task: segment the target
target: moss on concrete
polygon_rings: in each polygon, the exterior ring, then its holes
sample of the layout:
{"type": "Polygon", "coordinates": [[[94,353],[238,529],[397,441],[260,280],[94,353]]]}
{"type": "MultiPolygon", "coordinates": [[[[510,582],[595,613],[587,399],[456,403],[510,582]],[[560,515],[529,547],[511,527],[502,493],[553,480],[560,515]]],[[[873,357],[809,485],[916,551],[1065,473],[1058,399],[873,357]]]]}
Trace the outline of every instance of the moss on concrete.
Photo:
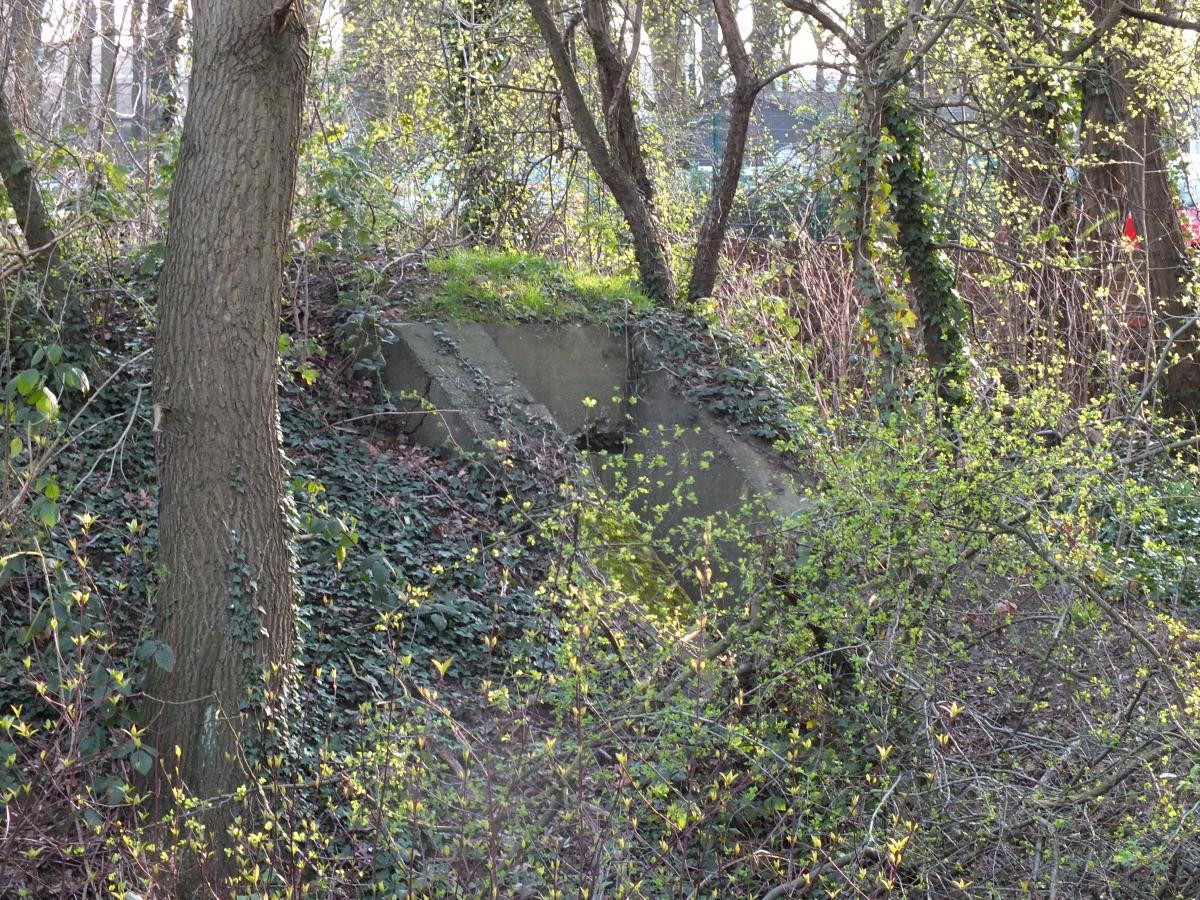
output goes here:
{"type": "Polygon", "coordinates": [[[579,272],[548,258],[523,253],[479,250],[460,250],[430,262],[431,283],[409,305],[409,314],[416,318],[447,321],[501,322],[508,321],[571,321],[608,322],[624,317],[628,312],[643,313],[654,305],[628,278],[579,272]]]}

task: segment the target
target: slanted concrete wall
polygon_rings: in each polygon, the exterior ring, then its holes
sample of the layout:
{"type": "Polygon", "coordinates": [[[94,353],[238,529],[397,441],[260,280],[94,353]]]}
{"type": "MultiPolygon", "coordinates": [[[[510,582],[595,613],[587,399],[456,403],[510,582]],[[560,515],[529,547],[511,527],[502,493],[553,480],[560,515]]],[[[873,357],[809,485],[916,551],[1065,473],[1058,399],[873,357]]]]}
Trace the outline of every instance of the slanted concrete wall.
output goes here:
{"type": "Polygon", "coordinates": [[[399,409],[408,414],[401,428],[422,444],[435,447],[451,441],[462,449],[474,449],[502,435],[496,418],[504,409],[557,428],[545,407],[536,402],[483,326],[470,323],[435,324],[403,323],[395,328],[393,340],[384,346],[383,383],[399,409]]]}
{"type": "Polygon", "coordinates": [[[708,557],[715,581],[725,581],[735,589],[742,583],[735,570],[750,544],[750,532],[768,530],[799,511],[804,503],[795,490],[792,475],[773,462],[769,448],[757,441],[735,433],[727,423],[682,397],[675,376],[647,361],[635,385],[637,401],[632,407],[632,426],[628,434],[628,477],[648,489],[640,501],[643,518],[656,523],[660,536],[683,532],[672,541],[681,552],[676,574],[693,594],[697,590],[692,565],[700,549],[698,520],[712,519],[716,533],[724,532],[733,519],[748,534],[718,538],[708,557]]]}
{"type": "MultiPolygon", "coordinates": [[[[763,443],[736,433],[731,426],[684,397],[674,375],[656,364],[653,343],[639,335],[592,325],[499,325],[406,323],[396,328],[396,341],[387,348],[383,382],[396,396],[411,392],[421,400],[396,400],[414,416],[408,432],[425,444],[436,445],[451,441],[467,449],[499,436],[497,409],[556,430],[590,448],[587,438],[597,432],[624,437],[625,479],[641,489],[634,510],[677,548],[676,576],[694,597],[700,590],[693,571],[698,554],[697,523],[711,518],[719,531],[735,516],[742,527],[770,529],[804,505],[794,486],[794,478],[763,443]],[[750,516],[741,515],[745,506],[753,507],[750,516]],[[421,411],[431,404],[437,412],[421,411]]],[[[719,539],[709,556],[715,581],[727,581],[735,591],[741,586],[735,567],[753,542],[735,536],[719,539]]]]}
{"type": "Polygon", "coordinates": [[[487,326],[487,331],[533,397],[548,408],[561,429],[568,435],[579,436],[591,430],[624,430],[630,375],[630,355],[624,330],[592,325],[499,324],[487,326]]]}

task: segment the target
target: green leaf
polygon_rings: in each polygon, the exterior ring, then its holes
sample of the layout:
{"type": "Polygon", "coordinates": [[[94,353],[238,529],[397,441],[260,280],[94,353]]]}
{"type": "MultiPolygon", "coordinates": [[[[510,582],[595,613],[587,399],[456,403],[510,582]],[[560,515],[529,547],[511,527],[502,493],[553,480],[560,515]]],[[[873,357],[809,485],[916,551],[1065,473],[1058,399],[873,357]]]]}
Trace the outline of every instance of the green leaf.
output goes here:
{"type": "Polygon", "coordinates": [[[173,671],[174,665],[174,656],[171,647],[165,643],[159,643],[157,648],[154,653],[154,659],[156,663],[160,668],[169,673],[173,671]]]}
{"type": "Polygon", "coordinates": [[[59,517],[59,508],[57,503],[49,500],[42,500],[38,505],[38,514],[43,524],[48,528],[52,528],[57,524],[59,517]]]}
{"type": "Polygon", "coordinates": [[[42,387],[40,395],[36,398],[35,405],[38,411],[42,413],[46,418],[52,420],[57,417],[59,407],[56,395],[46,387],[42,387]]]}
{"type": "Polygon", "coordinates": [[[27,369],[18,374],[15,381],[17,390],[23,397],[27,398],[35,391],[41,380],[41,375],[36,369],[27,369]]]}
{"type": "Polygon", "coordinates": [[[143,749],[139,749],[131,755],[130,760],[132,766],[138,773],[144,776],[148,774],[152,766],[153,760],[149,753],[143,749]]]}
{"type": "Polygon", "coordinates": [[[10,458],[15,458],[21,453],[24,447],[23,440],[19,437],[13,437],[10,442],[9,449],[9,454],[10,458]]]}
{"type": "Polygon", "coordinates": [[[68,365],[59,368],[59,375],[64,385],[69,388],[77,389],[82,393],[87,393],[90,387],[88,379],[86,375],[78,366],[68,365]]]}

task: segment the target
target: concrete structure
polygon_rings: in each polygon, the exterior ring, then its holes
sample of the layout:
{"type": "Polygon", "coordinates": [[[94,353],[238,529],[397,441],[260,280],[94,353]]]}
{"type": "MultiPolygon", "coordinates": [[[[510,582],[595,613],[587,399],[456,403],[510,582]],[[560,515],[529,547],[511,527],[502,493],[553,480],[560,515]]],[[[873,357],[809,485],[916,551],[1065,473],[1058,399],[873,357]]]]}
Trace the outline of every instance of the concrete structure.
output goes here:
{"type": "Polygon", "coordinates": [[[405,430],[423,444],[435,446],[448,442],[490,453],[489,443],[516,429],[558,434],[562,443],[591,451],[593,469],[609,488],[619,479],[630,492],[635,513],[674,548],[676,560],[667,562],[684,588],[696,596],[695,562],[702,556],[710,560],[714,578],[736,588],[741,582],[737,569],[759,529],[774,529],[805,505],[795,488],[796,474],[781,464],[766,444],[740,434],[709,411],[686,399],[674,375],[658,363],[654,341],[639,332],[593,325],[455,324],[404,323],[396,328],[394,341],[386,346],[383,379],[398,406],[413,415],[405,430]],[[707,549],[701,548],[706,532],[718,535],[707,549]],[[604,467],[615,455],[623,458],[621,465],[604,467]]]}

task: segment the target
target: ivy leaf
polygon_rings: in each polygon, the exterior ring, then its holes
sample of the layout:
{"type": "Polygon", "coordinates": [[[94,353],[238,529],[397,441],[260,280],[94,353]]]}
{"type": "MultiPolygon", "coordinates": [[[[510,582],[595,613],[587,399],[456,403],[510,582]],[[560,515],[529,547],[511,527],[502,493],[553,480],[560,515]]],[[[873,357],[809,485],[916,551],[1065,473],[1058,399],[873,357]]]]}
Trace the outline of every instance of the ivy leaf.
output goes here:
{"type": "Polygon", "coordinates": [[[143,749],[139,749],[131,755],[130,760],[132,766],[138,773],[144,776],[148,774],[152,766],[153,760],[149,753],[143,749]]]}
{"type": "Polygon", "coordinates": [[[47,499],[44,499],[38,503],[38,515],[43,524],[48,528],[54,527],[57,523],[59,519],[59,508],[57,503],[47,499]]]}
{"type": "Polygon", "coordinates": [[[29,398],[40,382],[41,378],[40,373],[34,369],[28,369],[23,371],[16,376],[15,383],[17,392],[24,398],[29,398]]]}
{"type": "Polygon", "coordinates": [[[173,671],[175,661],[173,652],[171,648],[168,644],[160,642],[154,652],[153,657],[155,662],[160,668],[169,673],[173,671]]]}

